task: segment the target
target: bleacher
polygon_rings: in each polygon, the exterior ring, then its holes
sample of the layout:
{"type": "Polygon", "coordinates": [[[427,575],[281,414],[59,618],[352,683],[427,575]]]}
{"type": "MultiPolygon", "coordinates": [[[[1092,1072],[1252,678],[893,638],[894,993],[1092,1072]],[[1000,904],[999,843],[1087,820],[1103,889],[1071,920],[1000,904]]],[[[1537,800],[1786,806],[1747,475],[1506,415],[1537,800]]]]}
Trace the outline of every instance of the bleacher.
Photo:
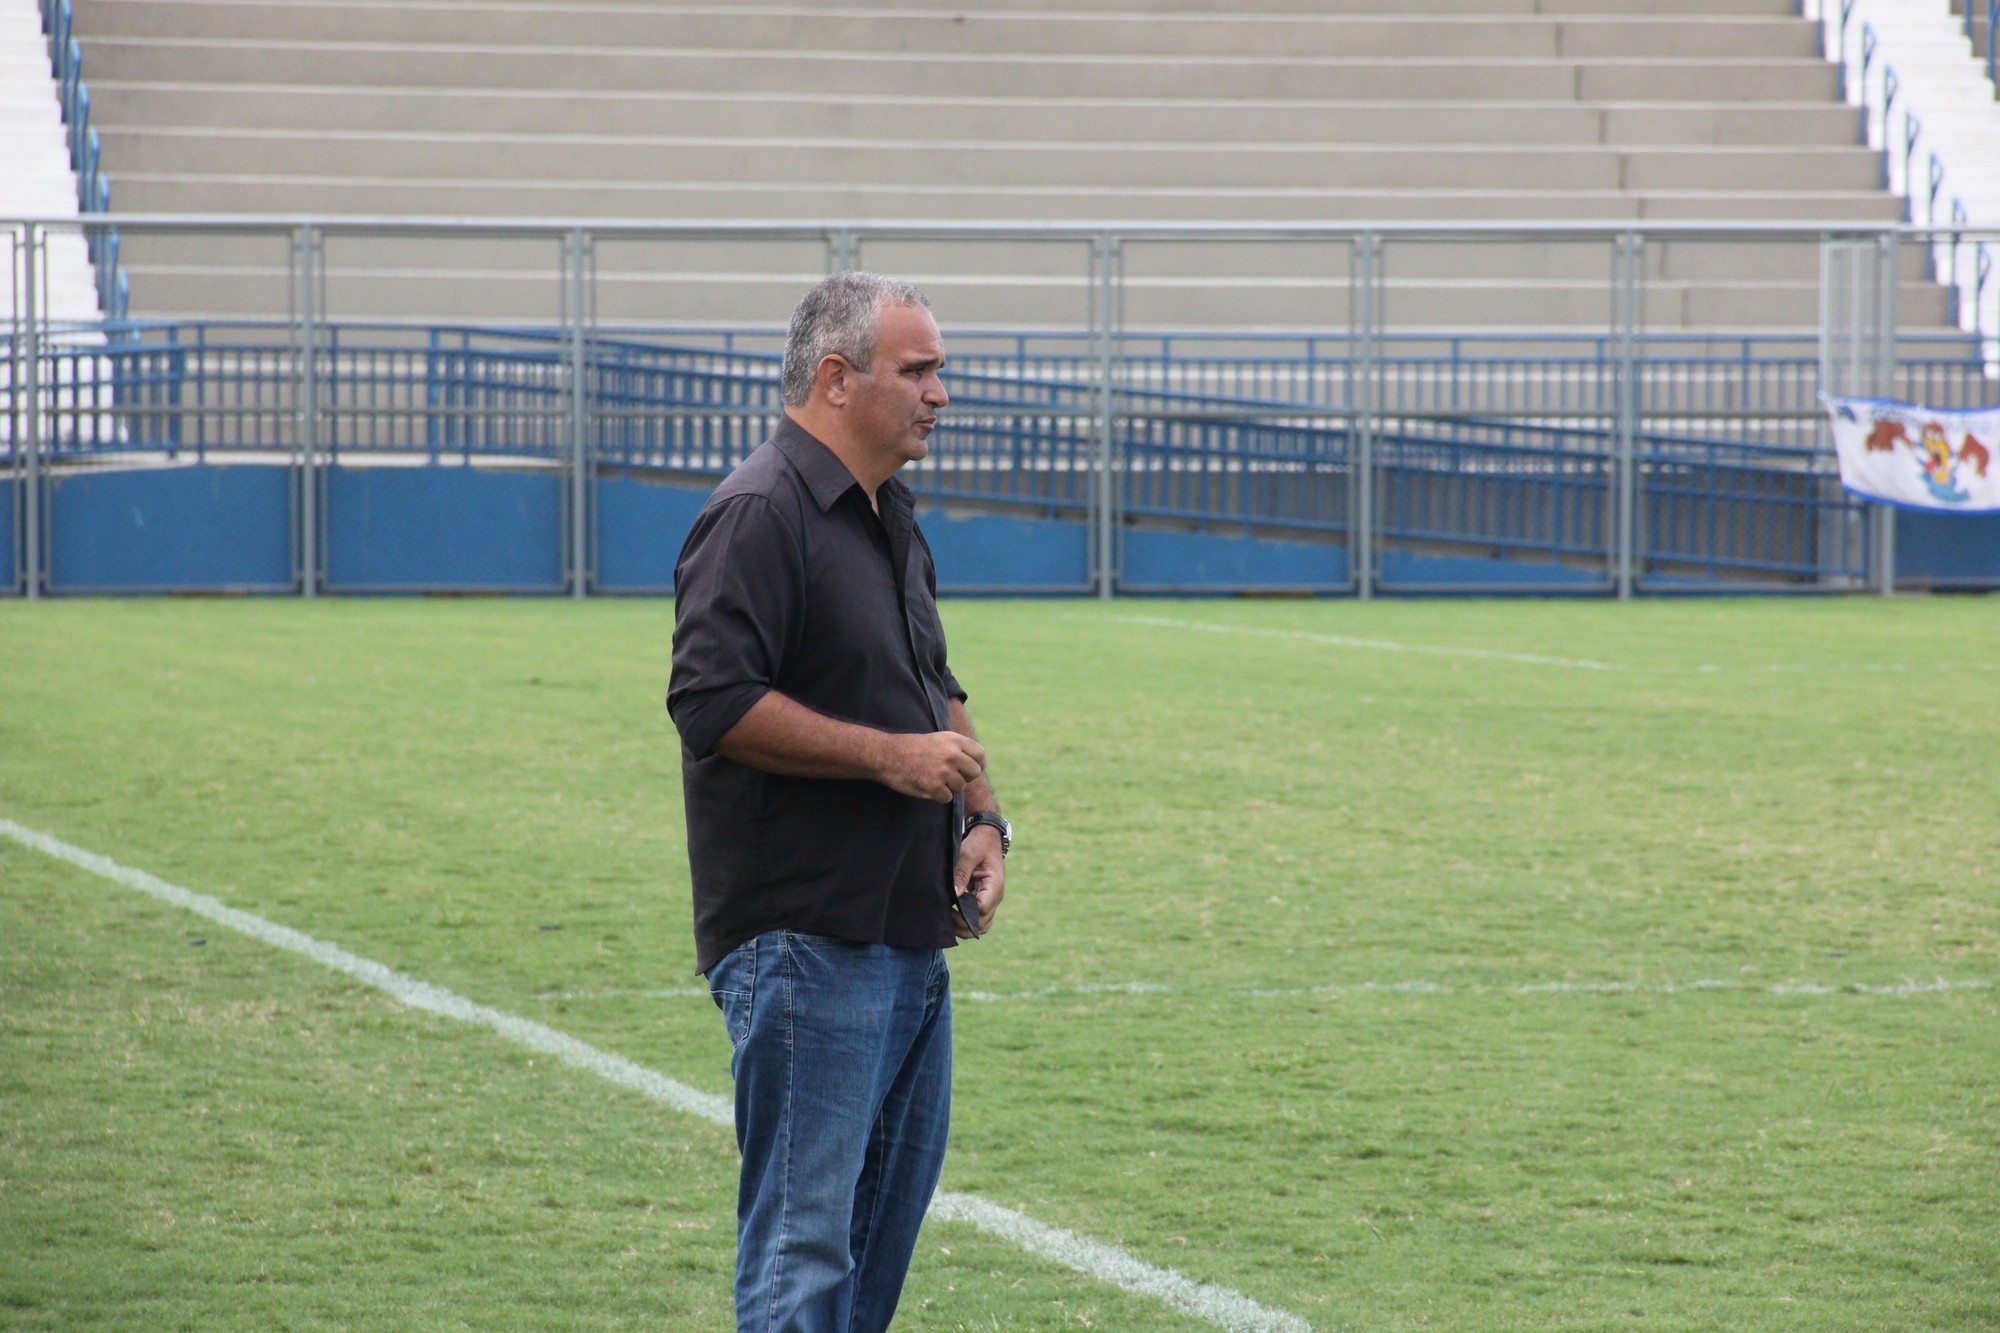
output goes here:
{"type": "MultiPolygon", "coordinates": [[[[1033,0],[955,6],[922,0],[812,6],[571,4],[540,0],[286,0],[78,0],[104,154],[123,208],[143,212],[555,218],[1230,221],[1893,221],[1901,215],[1808,24],[1788,0],[1261,0],[1248,11],[1202,0],[1092,0],[1084,10],[1033,0]]],[[[1526,242],[1415,251],[1387,268],[1391,319],[1418,327],[1535,328],[1602,324],[1605,258],[1589,248],[1526,242]]],[[[349,242],[328,256],[336,304],[351,317],[546,320],[553,314],[547,249],[500,243],[454,250],[349,242]],[[453,266],[480,275],[475,283],[440,279],[453,266]]],[[[1126,318],[1133,327],[1320,327],[1344,309],[1345,266],[1245,247],[1228,255],[1153,247],[1132,266],[1126,318]]],[[[1718,244],[1656,247],[1646,317],[1658,329],[1810,329],[1816,323],[1818,260],[1812,245],[1718,244]]],[[[768,246],[660,247],[599,256],[600,315],[611,320],[766,321],[786,306],[805,260],[768,246]]],[[[995,245],[951,255],[891,250],[880,259],[927,282],[952,324],[1045,326],[1074,321],[1086,276],[1034,247],[995,245]]],[[[137,237],[126,252],[139,312],[178,316],[268,313],[282,253],[137,237]]],[[[1899,310],[1906,327],[1945,327],[1948,302],[1909,255],[1899,310]]]]}

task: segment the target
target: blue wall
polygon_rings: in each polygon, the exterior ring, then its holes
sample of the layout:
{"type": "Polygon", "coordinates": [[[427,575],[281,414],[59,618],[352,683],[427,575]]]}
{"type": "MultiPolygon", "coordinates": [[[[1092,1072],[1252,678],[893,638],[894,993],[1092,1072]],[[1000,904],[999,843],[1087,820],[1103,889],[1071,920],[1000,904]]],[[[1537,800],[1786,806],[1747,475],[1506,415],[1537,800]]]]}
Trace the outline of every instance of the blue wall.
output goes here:
{"type": "Polygon", "coordinates": [[[1176,532],[1134,528],[1124,531],[1120,584],[1135,590],[1180,591],[1221,591],[1239,588],[1300,589],[1335,589],[1345,585],[1349,576],[1347,551],[1343,545],[1296,542],[1210,532],[1176,532]]]}
{"type": "Polygon", "coordinates": [[[955,516],[934,510],[920,512],[917,518],[933,553],[941,592],[1086,591],[1090,584],[1088,528],[1082,521],[1018,519],[994,515],[955,516]]]}
{"type": "Polygon", "coordinates": [[[60,592],[120,591],[155,592],[183,589],[289,590],[294,584],[289,467],[267,465],[205,466],[83,473],[51,478],[46,489],[48,588],[60,592]]]}
{"type": "Polygon", "coordinates": [[[325,470],[325,580],[328,591],[560,591],[566,586],[562,545],[562,482],[548,472],[503,472],[451,466],[333,467],[325,470]]]}
{"type": "MultiPolygon", "coordinates": [[[[954,516],[932,509],[917,516],[936,560],[940,589],[959,592],[1084,591],[1089,587],[1088,529],[1081,521],[1029,520],[990,515],[954,516]]],[[[607,477],[599,481],[596,505],[596,555],[594,589],[606,592],[668,592],[682,543],[711,488],[607,477]]]]}
{"type": "MultiPolygon", "coordinates": [[[[285,465],[210,465],[84,472],[52,478],[45,487],[48,589],[53,592],[288,591],[294,588],[293,470],[285,465]]],[[[555,473],[426,466],[332,467],[323,472],[323,567],[328,591],[565,591],[564,482],[555,473]]],[[[1239,589],[1342,589],[1352,576],[1344,546],[1199,532],[1127,528],[1122,532],[1122,587],[1132,591],[1224,592],[1239,589]]],[[[1081,592],[1089,589],[1089,528],[1083,521],[952,514],[932,508],[919,515],[937,560],[940,588],[960,593],[1081,592]]],[[[683,540],[709,488],[608,476],[597,481],[593,512],[594,591],[665,594],[683,540]]],[[[2000,515],[1933,515],[1905,511],[1897,522],[1900,579],[1918,586],[2000,587],[2000,515]]],[[[1501,589],[1586,593],[1608,588],[1604,571],[1532,560],[1430,555],[1389,549],[1379,557],[1384,592],[1501,589]]],[[[16,588],[17,482],[0,478],[0,592],[16,588]]],[[[1732,591],[1728,581],[1649,579],[1645,587],[1657,592],[1732,591]]]]}
{"type": "Polygon", "coordinates": [[[605,477],[597,485],[595,589],[610,592],[669,592],[672,586],[674,568],[689,529],[711,488],[653,483],[618,477],[605,477]]]}
{"type": "Polygon", "coordinates": [[[2000,514],[1929,514],[1901,510],[1896,517],[1896,569],[1899,581],[1938,586],[2000,586],[2000,514]]]}
{"type": "Polygon", "coordinates": [[[1597,590],[1610,586],[1606,570],[1555,564],[1549,561],[1423,554],[1390,550],[1380,553],[1378,583],[1384,591],[1410,590],[1417,591],[1468,586],[1570,592],[1597,590]]]}

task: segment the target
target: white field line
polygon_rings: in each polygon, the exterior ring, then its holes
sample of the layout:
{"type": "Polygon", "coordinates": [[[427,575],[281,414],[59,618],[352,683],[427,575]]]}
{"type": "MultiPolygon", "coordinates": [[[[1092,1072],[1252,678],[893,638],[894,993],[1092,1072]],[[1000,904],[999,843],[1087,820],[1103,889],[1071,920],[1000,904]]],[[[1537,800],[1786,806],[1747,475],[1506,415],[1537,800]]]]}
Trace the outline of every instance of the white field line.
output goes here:
{"type": "MultiPolygon", "coordinates": [[[[954,1002],[1011,1003],[1109,995],[1228,995],[1255,998],[1331,996],[1394,993],[1425,995],[1664,995],[1729,991],[1778,995],[1865,995],[1902,996],[1988,989],[1996,983],[1986,979],[1939,979],[1926,980],[1905,979],[1884,983],[1799,981],[1759,983],[1720,979],[1649,983],[1626,981],[1523,983],[1515,986],[1451,985],[1425,980],[1320,984],[1297,987],[1183,987],[1144,981],[1052,985],[1013,991],[999,991],[953,988],[954,1002]]],[[[710,997],[705,989],[693,988],[545,992],[532,997],[540,1001],[572,1001],[710,997]]]]}
{"type": "Polygon", "coordinates": [[[1113,620],[1154,627],[1319,643],[1343,647],[1503,661],[1589,670],[1614,671],[1623,669],[1617,664],[1596,661],[1483,649],[1411,643],[1262,627],[1238,626],[1147,616],[1120,615],[1113,620]]]}
{"type": "MultiPolygon", "coordinates": [[[[1466,647],[1422,644],[1255,626],[1242,626],[1150,616],[1117,615],[1112,620],[1152,627],[1312,642],[1344,647],[1504,661],[1588,670],[1621,671],[1632,669],[1625,664],[1466,647]]],[[[1683,668],[1669,667],[1655,668],[1665,670],[1688,669],[1700,673],[1744,672],[1751,673],[1889,673],[1917,671],[1965,670],[1987,672],[2000,670],[2000,663],[1949,661],[1916,663],[1773,663],[1732,666],[1705,663],[1683,668]]]]}
{"type": "Polygon", "coordinates": [[[1185,1313],[1230,1330],[1269,1330],[1273,1333],[1311,1333],[1310,1326],[1296,1316],[1263,1307],[1231,1289],[1193,1282],[1173,1270],[1153,1267],[1116,1248],[1078,1234],[1046,1225],[974,1195],[940,1192],[931,1205],[933,1215],[970,1224],[1131,1292],[1152,1296],[1185,1313]]]}
{"type": "MultiPolygon", "coordinates": [[[[481,1004],[338,947],[1,817],[0,834],[45,854],[164,901],[267,944],[304,956],[374,987],[409,1006],[494,1031],[504,1037],[689,1114],[727,1128],[733,1125],[732,1099],[699,1090],[534,1021],[481,1004]]],[[[1313,1333],[1309,1324],[1295,1315],[1266,1307],[1230,1289],[1197,1282],[1172,1269],[1153,1266],[1117,1248],[1076,1233],[1042,1224],[1023,1214],[975,1195],[939,1191],[930,1212],[942,1220],[968,1224],[1100,1281],[1153,1298],[1232,1333],[1313,1333]]]]}
{"type": "Polygon", "coordinates": [[[1949,660],[1939,660],[1919,663],[1783,663],[1751,664],[1732,667],[1713,664],[1702,664],[1693,669],[1703,673],[1730,672],[1812,674],[1857,673],[1893,673],[1919,671],[1930,674],[1946,671],[1966,671],[1989,672],[2000,669],[2000,664],[1949,660]]]}
{"type": "MultiPolygon", "coordinates": [[[[1717,979],[1653,983],[1619,981],[1526,983],[1514,986],[1454,986],[1423,980],[1318,985],[1302,987],[1233,987],[1224,993],[1250,997],[1327,996],[1376,993],[1400,993],[1430,995],[1646,994],[1669,995],[1691,992],[1737,991],[1787,995],[1913,995],[1988,988],[1992,983],[1983,979],[1935,979],[1929,981],[1903,980],[1886,984],[1797,982],[1763,984],[1717,979]]],[[[954,999],[981,1002],[1020,1002],[1067,996],[1175,993],[1177,988],[1162,984],[1136,982],[1132,983],[1045,987],[1015,992],[954,991],[954,999]]]]}

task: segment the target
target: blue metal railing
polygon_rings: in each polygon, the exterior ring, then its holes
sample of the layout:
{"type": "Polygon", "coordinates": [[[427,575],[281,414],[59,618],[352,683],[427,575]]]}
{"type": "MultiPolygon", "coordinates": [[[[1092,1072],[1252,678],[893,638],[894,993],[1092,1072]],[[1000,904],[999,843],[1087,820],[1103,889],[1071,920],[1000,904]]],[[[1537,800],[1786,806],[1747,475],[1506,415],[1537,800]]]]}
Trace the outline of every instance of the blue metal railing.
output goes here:
{"type": "MultiPolygon", "coordinates": [[[[1614,557],[1621,349],[1609,335],[1398,335],[1380,338],[1372,421],[1373,535],[1381,552],[1452,553],[1564,567],[1578,588],[1594,586],[1614,557]]],[[[1817,343],[1799,335],[1653,335],[1637,355],[1638,557],[1645,575],[1668,585],[1725,579],[1796,584],[1865,574],[1866,547],[1822,436],[1817,343]]],[[[1350,540],[1357,500],[1354,359],[1345,336],[1165,334],[1122,339],[1114,366],[1113,503],[1119,522],[1337,544],[1350,540]]],[[[376,455],[563,465],[572,446],[571,342],[561,330],[334,324],[322,326],[315,436],[327,462],[361,463],[376,455]]],[[[195,460],[293,453],[299,440],[301,361],[283,322],[127,323],[101,345],[57,343],[51,353],[50,461],[62,467],[125,451],[195,460]]],[[[955,334],[945,382],[954,400],[928,458],[903,474],[927,504],[974,504],[1027,517],[1086,518],[1100,476],[1099,363],[1072,333],[955,334]]],[[[589,337],[583,359],[588,463],[597,474],[638,473],[702,485],[724,475],[766,436],[781,410],[776,330],[589,337]]],[[[1973,337],[1929,336],[1899,342],[1896,395],[1941,406],[1987,404],[1991,391],[1973,337]]]]}
{"type": "MultiPolygon", "coordinates": [[[[564,336],[554,329],[323,325],[321,388],[329,448],[461,456],[494,452],[555,457],[567,444],[568,377],[564,336]]],[[[56,376],[97,395],[76,410],[129,413],[137,447],[280,448],[282,413],[294,411],[298,359],[282,321],[128,321],[100,326],[115,345],[55,342],[45,353],[57,363],[99,361],[96,374],[56,376]],[[179,412],[181,437],[171,441],[144,424],[149,412],[164,422],[179,412]]],[[[1619,350],[1608,334],[1432,335],[1382,335],[1375,409],[1384,418],[1601,420],[1615,413],[1619,350]]],[[[1187,333],[1123,338],[1115,369],[1122,415],[1138,419],[1216,418],[1296,425],[1314,417],[1340,420],[1353,400],[1353,362],[1343,336],[1187,333]]],[[[671,434],[676,422],[776,414],[778,355],[749,345],[776,335],[735,330],[657,338],[594,336],[588,342],[586,394],[604,461],[639,467],[668,466],[701,437],[671,434]]],[[[1649,334],[1638,362],[1644,415],[1700,423],[1699,435],[1740,436],[1746,421],[1784,447],[1811,448],[1818,409],[1818,345],[1804,335],[1649,334]]],[[[1093,412],[1098,365],[1071,334],[958,335],[946,377],[959,421],[994,413],[1053,420],[1093,412]]],[[[1984,405],[1991,397],[1973,335],[1903,335],[1897,369],[1911,396],[1941,405],[1984,405]]],[[[726,468],[742,455],[735,449],[692,448],[701,468],[726,468]]],[[[58,453],[82,447],[57,424],[53,446],[58,453]]]]}
{"type": "MultiPolygon", "coordinates": [[[[1906,220],[1916,222],[1921,188],[1925,225],[1935,225],[1939,200],[1943,197],[1950,167],[1936,151],[1929,152],[1927,177],[1920,188],[1914,164],[1923,123],[1906,102],[1903,110],[1899,180],[1891,117],[1903,85],[1895,68],[1885,59],[1880,62],[1879,124],[1884,188],[1904,193],[1906,220]]],[[[2000,367],[2000,291],[1989,313],[1985,294],[1998,247],[1985,239],[1966,240],[1954,232],[1948,242],[1933,243],[1933,276],[1951,289],[1955,319],[1984,338],[1984,355],[1989,367],[2000,367]],[[1961,244],[1971,245],[1972,271],[1969,280],[1959,272],[1961,244]]],[[[1857,30],[1859,68],[1853,94],[1860,107],[1862,142],[1872,142],[1876,124],[1869,77],[1876,66],[1880,40],[1873,26],[1863,20],[1857,30]]],[[[1821,10],[1821,25],[1835,24],[1831,35],[1844,96],[1847,91],[1847,39],[1856,0],[1839,0],[1837,20],[1821,10]]],[[[1995,40],[1996,25],[2000,25],[2000,0],[1986,0],[1986,75],[2000,96],[2000,43],[1995,40]]],[[[1977,58],[1978,48],[1974,34],[1974,0],[1963,0],[1965,32],[1977,58]]],[[[1952,227],[1965,227],[1968,221],[1962,199],[1954,194],[1951,198],[1952,227]]]]}
{"type": "MultiPolygon", "coordinates": [[[[1984,26],[1984,59],[1986,78],[1996,86],[1996,95],[2000,95],[2000,42],[1996,42],[1996,32],[2000,30],[2000,0],[1986,0],[1984,26]]],[[[1965,34],[1977,58],[1981,48],[1981,37],[1975,18],[1977,0],[1960,0],[1965,34]]]]}
{"type": "MultiPolygon", "coordinates": [[[[99,135],[90,124],[90,92],[84,79],[82,50],[73,35],[72,0],[39,0],[43,30],[48,37],[52,70],[58,85],[62,116],[66,125],[70,162],[77,179],[79,209],[85,214],[109,213],[111,197],[110,186],[102,170],[99,135]]],[[[95,272],[99,307],[108,320],[124,320],[129,308],[129,281],[120,261],[120,243],[117,229],[106,226],[86,227],[86,247],[95,272]]]]}

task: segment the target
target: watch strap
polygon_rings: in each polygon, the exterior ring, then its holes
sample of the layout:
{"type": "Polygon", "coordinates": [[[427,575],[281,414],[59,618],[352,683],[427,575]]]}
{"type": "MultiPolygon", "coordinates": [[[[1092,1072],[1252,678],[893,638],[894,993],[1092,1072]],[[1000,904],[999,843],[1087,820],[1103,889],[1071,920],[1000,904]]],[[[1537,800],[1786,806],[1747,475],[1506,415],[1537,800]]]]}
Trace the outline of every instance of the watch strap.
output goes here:
{"type": "Polygon", "coordinates": [[[980,811],[968,816],[961,831],[961,837],[979,825],[992,826],[1000,834],[1003,859],[1011,849],[1011,824],[996,812],[988,811],[980,811]]]}

